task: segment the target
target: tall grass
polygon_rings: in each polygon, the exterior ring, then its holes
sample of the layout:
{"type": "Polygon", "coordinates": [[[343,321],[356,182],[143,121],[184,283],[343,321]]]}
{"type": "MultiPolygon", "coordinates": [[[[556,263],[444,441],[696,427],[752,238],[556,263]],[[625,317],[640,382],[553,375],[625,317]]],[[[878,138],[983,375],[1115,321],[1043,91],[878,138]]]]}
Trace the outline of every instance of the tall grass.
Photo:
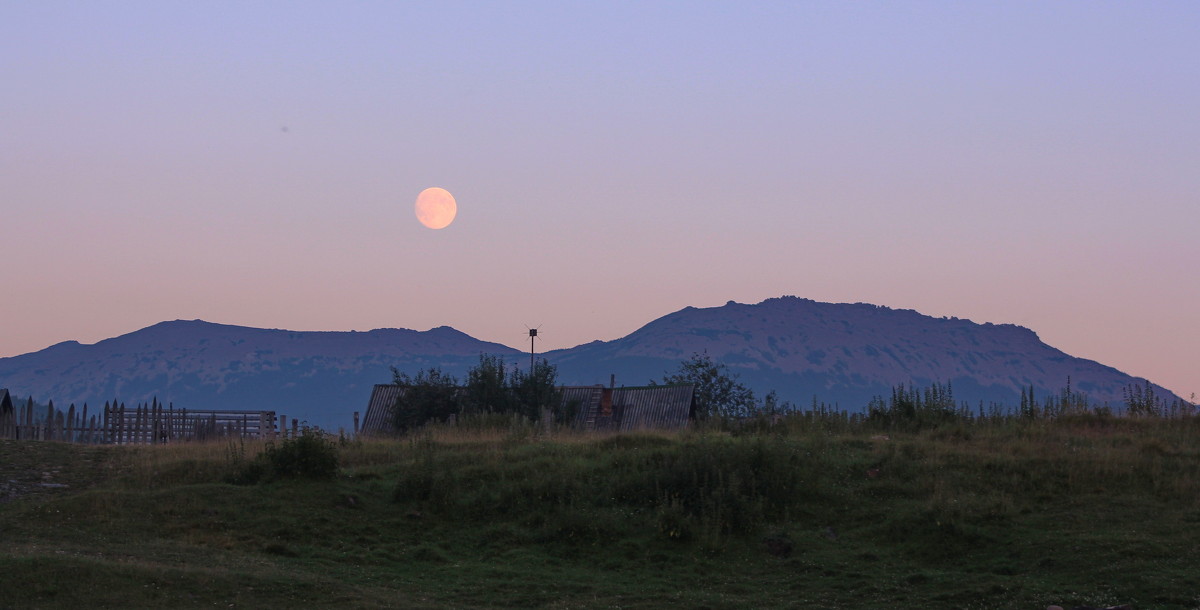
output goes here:
{"type": "Polygon", "coordinates": [[[117,447],[112,448],[123,454],[127,467],[123,469],[122,483],[135,488],[148,488],[224,481],[237,473],[239,469],[266,449],[268,442],[264,440],[222,439],[205,442],[192,442],[137,446],[117,447]]]}
{"type": "MultiPolygon", "coordinates": [[[[1200,502],[1200,417],[1130,417],[1088,412],[1045,417],[964,417],[912,427],[847,414],[813,412],[768,419],[706,422],[685,432],[585,435],[509,417],[468,418],[390,439],[327,439],[340,464],[336,478],[231,487],[231,474],[269,453],[267,443],[240,441],[99,449],[61,446],[95,456],[96,465],[81,468],[69,489],[0,506],[6,538],[24,544],[22,553],[43,559],[46,548],[75,548],[103,556],[155,557],[155,567],[190,561],[202,568],[231,559],[261,580],[283,574],[320,575],[343,602],[368,589],[382,599],[407,590],[451,606],[605,605],[784,606],[807,600],[821,607],[1044,607],[1052,603],[1103,605],[1137,601],[1137,607],[1192,607],[1200,502]],[[75,493],[74,482],[94,471],[110,472],[104,454],[120,465],[116,479],[75,493]],[[598,568],[621,577],[600,582],[598,568]]],[[[130,590],[142,588],[145,578],[134,575],[123,580],[130,590]]],[[[270,596],[278,606],[287,594],[270,596]]]]}
{"type": "Polygon", "coordinates": [[[887,519],[896,533],[909,534],[929,525],[966,542],[972,529],[1006,521],[1051,503],[1072,504],[1135,495],[1194,508],[1200,500],[1200,428],[1198,420],[1136,419],[1083,415],[1053,419],[972,419],[915,431],[880,434],[877,425],[863,418],[798,416],[748,432],[711,427],[680,434],[639,434],[596,437],[544,434],[517,442],[505,431],[439,429],[398,441],[363,446],[349,464],[375,462],[365,456],[387,452],[395,482],[394,501],[411,509],[453,521],[481,522],[518,518],[548,539],[600,541],[608,537],[641,533],[719,546],[728,536],[748,536],[804,522],[813,527],[836,518],[832,513],[886,500],[894,506],[887,519]]]}
{"type": "Polygon", "coordinates": [[[568,538],[590,535],[600,537],[631,529],[611,523],[618,518],[628,519],[630,525],[651,525],[669,538],[687,539],[697,535],[714,542],[724,535],[750,533],[763,521],[784,519],[793,504],[816,497],[814,483],[829,464],[803,459],[800,447],[770,439],[736,439],[713,436],[675,439],[654,435],[625,435],[596,440],[499,446],[483,451],[463,445],[440,445],[429,438],[413,445],[410,457],[399,468],[394,499],[452,519],[488,519],[526,514],[537,525],[568,538]]]}
{"type": "MultiPolygon", "coordinates": [[[[803,413],[769,421],[711,422],[686,432],[588,435],[508,416],[479,416],[423,429],[401,438],[344,440],[334,446],[343,476],[392,480],[392,500],[403,508],[437,519],[478,522],[515,519],[534,538],[563,541],[599,541],[611,536],[646,535],[718,546],[729,537],[749,536],[775,529],[832,520],[831,511],[879,501],[894,502],[888,519],[899,532],[927,523],[961,533],[1054,503],[1069,504],[1135,495],[1192,508],[1200,506],[1200,418],[1123,417],[1085,412],[1052,418],[998,417],[964,418],[908,432],[863,417],[836,413],[803,413]]],[[[270,443],[232,440],[126,449],[125,486],[148,487],[235,481],[272,451],[270,443]]]]}

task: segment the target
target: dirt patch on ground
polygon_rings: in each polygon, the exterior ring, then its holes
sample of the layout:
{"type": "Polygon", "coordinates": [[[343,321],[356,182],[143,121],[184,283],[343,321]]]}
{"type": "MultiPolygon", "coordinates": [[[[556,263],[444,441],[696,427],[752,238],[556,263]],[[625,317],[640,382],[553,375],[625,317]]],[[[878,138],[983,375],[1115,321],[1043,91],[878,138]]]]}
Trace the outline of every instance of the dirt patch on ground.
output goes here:
{"type": "Polygon", "coordinates": [[[64,493],[86,489],[111,477],[120,454],[119,448],[68,444],[59,442],[0,440],[0,503],[10,502],[22,498],[47,494],[64,493]]]}

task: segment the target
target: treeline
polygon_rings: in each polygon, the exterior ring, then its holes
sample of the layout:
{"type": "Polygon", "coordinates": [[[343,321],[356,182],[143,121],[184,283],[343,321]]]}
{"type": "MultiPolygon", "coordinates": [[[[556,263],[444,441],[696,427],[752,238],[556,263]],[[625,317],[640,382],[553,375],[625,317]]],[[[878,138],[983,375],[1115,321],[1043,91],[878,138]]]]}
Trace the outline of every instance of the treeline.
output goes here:
{"type": "MultiPolygon", "coordinates": [[[[531,372],[507,366],[502,358],[485,354],[480,356],[479,363],[468,371],[464,381],[435,367],[423,369],[413,377],[392,367],[393,384],[405,387],[393,406],[391,420],[397,432],[408,432],[429,423],[448,422],[465,415],[501,414],[523,417],[536,423],[549,415],[556,424],[569,425],[574,421],[579,405],[562,403],[557,381],[557,369],[545,360],[536,363],[531,372]]],[[[760,399],[731,372],[725,364],[716,362],[706,354],[695,354],[673,371],[663,376],[662,384],[690,384],[694,386],[697,419],[705,421],[736,420],[793,411],[792,403],[780,402],[773,391],[760,399]]]]}
{"type": "Polygon", "coordinates": [[[1116,406],[1106,403],[1094,404],[1086,394],[1073,390],[1069,376],[1065,387],[1056,394],[1046,394],[1039,400],[1033,387],[1022,388],[1019,406],[1015,407],[998,403],[971,405],[965,401],[955,401],[951,384],[932,383],[922,388],[901,384],[892,388],[891,397],[876,396],[869,404],[865,416],[865,423],[893,429],[917,429],[935,427],[944,424],[970,421],[1045,420],[1079,416],[1106,418],[1121,416],[1136,418],[1191,418],[1198,414],[1196,403],[1176,398],[1168,402],[1155,392],[1152,384],[1132,383],[1123,390],[1123,404],[1116,406]]]}
{"type": "Polygon", "coordinates": [[[714,361],[706,354],[694,354],[689,360],[682,362],[678,370],[664,377],[664,383],[693,383],[695,388],[699,425],[737,430],[762,429],[782,424],[804,422],[837,427],[848,426],[887,430],[917,430],[964,422],[994,422],[1048,420],[1070,416],[1188,418],[1198,414],[1196,403],[1176,398],[1165,400],[1149,382],[1129,384],[1123,391],[1123,404],[1094,403],[1085,393],[1073,389],[1070,377],[1059,392],[1045,394],[1039,398],[1034,387],[1022,388],[1020,403],[1016,406],[993,402],[972,404],[955,398],[951,383],[934,382],[922,387],[912,383],[893,386],[889,396],[874,396],[864,410],[849,410],[822,402],[814,395],[810,408],[801,408],[791,402],[779,400],[773,390],[760,399],[725,365],[714,361]]]}
{"type": "Polygon", "coordinates": [[[1169,401],[1156,393],[1151,382],[1129,384],[1123,391],[1123,405],[1095,404],[1086,394],[1073,389],[1069,376],[1062,390],[1038,398],[1034,387],[1022,388],[1019,406],[992,402],[972,404],[955,399],[951,383],[933,382],[921,388],[914,384],[899,384],[891,388],[890,396],[874,396],[864,410],[849,410],[822,402],[814,395],[811,408],[803,409],[788,401],[780,401],[773,390],[759,400],[752,391],[738,380],[738,375],[706,354],[697,353],[664,378],[664,383],[691,383],[696,386],[697,419],[723,426],[743,426],[748,422],[777,422],[789,418],[825,419],[864,423],[881,428],[923,428],[964,421],[1021,419],[1026,420],[1049,419],[1074,415],[1182,418],[1198,415],[1196,403],[1176,398],[1169,401]]]}
{"type": "Polygon", "coordinates": [[[530,372],[507,366],[504,360],[496,356],[481,354],[477,365],[469,370],[463,381],[434,367],[419,371],[413,377],[392,367],[393,383],[404,387],[392,408],[391,419],[397,431],[406,432],[430,423],[451,421],[465,415],[485,415],[490,414],[520,416],[536,422],[548,414],[557,423],[568,423],[572,414],[562,409],[557,382],[557,369],[544,359],[535,363],[530,372]]]}
{"type": "MultiPolygon", "coordinates": [[[[912,383],[895,385],[888,396],[874,396],[864,409],[849,410],[822,402],[814,395],[811,407],[805,409],[778,397],[773,390],[760,398],[724,364],[715,361],[706,353],[697,353],[661,378],[663,384],[693,384],[697,422],[699,426],[737,430],[760,429],[802,420],[833,426],[850,425],[885,430],[920,430],[953,423],[1045,420],[1084,415],[1105,418],[1121,416],[1179,418],[1196,416],[1196,404],[1176,398],[1168,401],[1155,392],[1153,384],[1132,383],[1124,390],[1123,404],[1093,403],[1086,394],[1073,389],[1069,376],[1063,390],[1038,397],[1034,387],[1022,388],[1020,402],[1016,406],[996,402],[971,404],[955,398],[952,384],[935,382],[919,387],[912,383]]],[[[501,358],[482,354],[478,365],[469,370],[464,383],[436,368],[422,370],[413,378],[393,368],[393,383],[407,387],[393,408],[392,420],[397,430],[405,432],[429,423],[449,421],[466,414],[501,414],[519,416],[535,422],[549,414],[559,425],[572,423],[577,406],[562,405],[557,390],[557,369],[544,360],[536,364],[531,372],[508,368],[501,358]]]]}

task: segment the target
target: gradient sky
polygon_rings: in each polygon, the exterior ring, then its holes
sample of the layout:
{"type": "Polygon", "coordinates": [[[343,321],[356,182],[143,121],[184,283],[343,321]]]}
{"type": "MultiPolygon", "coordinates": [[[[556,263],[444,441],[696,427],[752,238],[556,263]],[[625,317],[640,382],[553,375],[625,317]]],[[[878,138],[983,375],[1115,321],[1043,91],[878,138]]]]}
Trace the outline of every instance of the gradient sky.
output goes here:
{"type": "Polygon", "coordinates": [[[867,302],[934,315],[1027,326],[1056,348],[1153,380],[1185,396],[1200,391],[1200,111],[1200,5],[1190,2],[694,2],[73,2],[0,0],[0,309],[0,356],[20,355],[70,338],[88,343],[175,318],[307,331],[452,326],[479,338],[525,348],[527,326],[541,326],[539,350],[617,338],[672,310],[790,294],[830,302],[867,302]],[[422,228],[412,213],[415,195],[430,185],[447,188],[458,200],[458,219],[441,232],[422,228]]]}

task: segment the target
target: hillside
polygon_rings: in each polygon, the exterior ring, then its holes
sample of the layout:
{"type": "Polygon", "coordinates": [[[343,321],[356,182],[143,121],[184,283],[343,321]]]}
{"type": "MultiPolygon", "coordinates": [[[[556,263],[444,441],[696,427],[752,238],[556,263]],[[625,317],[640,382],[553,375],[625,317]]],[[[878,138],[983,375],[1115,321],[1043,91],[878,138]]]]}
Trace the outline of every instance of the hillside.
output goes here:
{"type": "MultiPolygon", "coordinates": [[[[979,324],[966,319],[930,317],[911,310],[900,310],[868,304],[834,304],[784,296],[751,305],[731,302],[715,308],[686,308],[658,319],[623,338],[606,342],[596,342],[548,354],[564,377],[605,384],[612,372],[620,383],[635,384],[657,377],[694,353],[705,353],[729,366],[760,392],[772,387],[783,397],[804,405],[814,397],[853,410],[863,407],[874,395],[887,395],[898,383],[951,383],[958,399],[1018,404],[1022,388],[1034,387],[1037,394],[1058,393],[1069,382],[1095,402],[1121,402],[1123,389],[1134,383],[1147,383],[1094,361],[1074,357],[1042,342],[1032,330],[1014,325],[979,324]]],[[[1176,397],[1165,389],[1154,386],[1168,400],[1176,397]]]]}

